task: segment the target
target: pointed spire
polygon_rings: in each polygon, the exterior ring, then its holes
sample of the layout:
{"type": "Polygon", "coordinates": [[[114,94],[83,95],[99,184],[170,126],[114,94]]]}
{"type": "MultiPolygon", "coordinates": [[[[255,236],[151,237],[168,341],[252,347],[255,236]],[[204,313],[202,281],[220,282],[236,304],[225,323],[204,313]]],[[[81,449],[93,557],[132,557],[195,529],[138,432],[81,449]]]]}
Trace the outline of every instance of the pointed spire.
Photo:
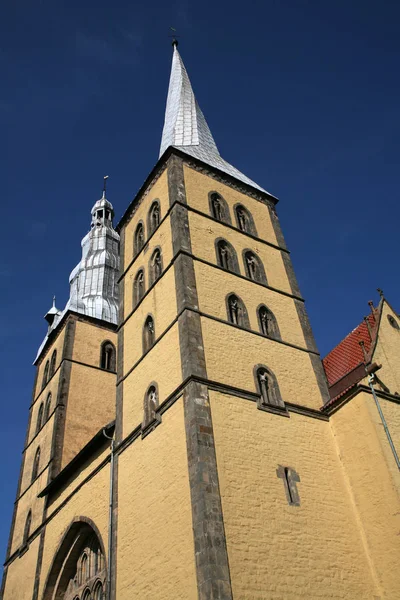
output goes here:
{"type": "Polygon", "coordinates": [[[172,146],[232,176],[246,184],[265,192],[262,188],[228,163],[221,157],[211,132],[196,99],[186,70],[177,48],[177,42],[174,38],[172,64],[164,123],[160,149],[160,158],[168,147],[172,146]]]}

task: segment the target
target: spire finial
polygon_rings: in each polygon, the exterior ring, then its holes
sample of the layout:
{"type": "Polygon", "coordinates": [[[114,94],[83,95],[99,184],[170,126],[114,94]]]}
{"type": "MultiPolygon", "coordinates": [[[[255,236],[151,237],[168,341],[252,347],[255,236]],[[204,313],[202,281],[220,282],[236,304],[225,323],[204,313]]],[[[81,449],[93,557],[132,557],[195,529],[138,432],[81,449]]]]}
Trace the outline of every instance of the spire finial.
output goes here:
{"type": "Polygon", "coordinates": [[[53,308],[55,308],[56,297],[54,294],[53,299],[53,308]]]}
{"type": "Polygon", "coordinates": [[[378,288],[377,289],[377,290],[381,298],[383,298],[383,296],[384,294],[382,289],[378,288]]]}
{"type": "Polygon", "coordinates": [[[106,188],[107,180],[109,177],[108,175],[103,177],[103,198],[107,197],[106,196],[106,188]]]}

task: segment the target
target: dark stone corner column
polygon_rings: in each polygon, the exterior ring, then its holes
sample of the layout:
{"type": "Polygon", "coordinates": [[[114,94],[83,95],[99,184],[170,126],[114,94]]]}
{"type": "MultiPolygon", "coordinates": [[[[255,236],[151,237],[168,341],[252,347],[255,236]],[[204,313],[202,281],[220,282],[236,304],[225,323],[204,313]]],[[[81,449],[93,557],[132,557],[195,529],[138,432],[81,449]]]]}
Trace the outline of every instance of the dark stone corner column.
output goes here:
{"type": "Polygon", "coordinates": [[[175,280],[179,318],[178,322],[183,381],[189,380],[183,392],[184,412],[190,488],[198,594],[199,600],[233,600],[218,476],[211,411],[207,385],[191,379],[197,377],[205,380],[207,376],[205,356],[200,316],[196,311],[198,307],[198,298],[193,258],[187,254],[192,252],[187,208],[181,204],[187,204],[182,160],[172,154],[168,167],[169,204],[173,207],[171,213],[171,225],[173,245],[175,280]]]}

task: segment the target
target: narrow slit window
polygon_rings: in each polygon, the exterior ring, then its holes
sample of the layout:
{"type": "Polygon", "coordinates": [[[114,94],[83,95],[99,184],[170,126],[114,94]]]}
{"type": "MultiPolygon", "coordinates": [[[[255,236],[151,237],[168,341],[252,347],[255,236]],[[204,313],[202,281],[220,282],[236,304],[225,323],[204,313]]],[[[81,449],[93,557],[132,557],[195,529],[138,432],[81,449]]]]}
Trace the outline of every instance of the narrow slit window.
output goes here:
{"type": "Polygon", "coordinates": [[[152,205],[149,212],[149,217],[148,221],[149,227],[149,234],[153,233],[160,223],[160,209],[159,202],[155,201],[152,205]]]}
{"type": "Polygon", "coordinates": [[[49,375],[49,361],[47,361],[45,367],[43,375],[42,384],[42,389],[45,387],[48,381],[49,375]]]}
{"type": "Polygon", "coordinates": [[[136,276],[134,282],[134,306],[136,306],[140,301],[143,297],[145,293],[145,278],[143,269],[141,269],[136,276]]]}
{"type": "Polygon", "coordinates": [[[49,378],[50,378],[54,375],[55,371],[56,364],[57,352],[58,351],[54,350],[51,359],[49,373],[49,378]]]}
{"type": "Polygon", "coordinates": [[[100,367],[107,371],[115,371],[116,365],[115,353],[115,349],[114,345],[110,342],[104,342],[101,348],[101,352],[100,367]]]}
{"type": "Polygon", "coordinates": [[[43,401],[40,405],[38,412],[36,427],[36,434],[39,432],[42,426],[43,422],[43,418],[44,406],[43,401]]]}
{"type": "Polygon", "coordinates": [[[153,318],[149,315],[146,320],[144,325],[143,332],[143,353],[147,352],[154,344],[155,340],[155,331],[154,322],[153,318]]]}
{"type": "Polygon", "coordinates": [[[38,477],[40,462],[40,447],[38,447],[35,454],[32,471],[32,479],[31,477],[32,482],[38,477]]]}
{"type": "Polygon", "coordinates": [[[141,251],[144,246],[144,228],[142,223],[139,223],[136,229],[134,240],[134,255],[136,255],[141,251]]]}

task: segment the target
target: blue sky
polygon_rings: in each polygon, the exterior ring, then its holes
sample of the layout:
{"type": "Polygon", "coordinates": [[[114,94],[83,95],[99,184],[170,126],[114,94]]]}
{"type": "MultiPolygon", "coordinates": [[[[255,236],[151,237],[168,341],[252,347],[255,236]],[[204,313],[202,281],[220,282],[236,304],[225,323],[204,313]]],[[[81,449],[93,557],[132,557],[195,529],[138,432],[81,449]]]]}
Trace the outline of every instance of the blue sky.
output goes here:
{"type": "Polygon", "coordinates": [[[1,302],[0,325],[2,361],[0,434],[3,446],[0,539],[0,554],[4,556],[15,493],[34,374],[32,361],[47,328],[43,317],[56,293],[58,307],[63,307],[68,297],[68,275],[80,258],[80,240],[89,228],[91,207],[101,194],[102,175],[109,174],[108,196],[119,218],[157,160],[171,61],[169,26],[179,29],[180,50],[197,96],[223,157],[279,198],[278,212],[321,354],[325,354],[368,313],[367,300],[377,300],[376,287],[381,287],[389,301],[398,310],[399,148],[400,129],[398,68],[400,55],[398,32],[400,9],[399,2],[288,0],[190,2],[186,0],[142,2],[92,0],[3,0],[0,27],[0,147],[2,214],[1,302]]]}

